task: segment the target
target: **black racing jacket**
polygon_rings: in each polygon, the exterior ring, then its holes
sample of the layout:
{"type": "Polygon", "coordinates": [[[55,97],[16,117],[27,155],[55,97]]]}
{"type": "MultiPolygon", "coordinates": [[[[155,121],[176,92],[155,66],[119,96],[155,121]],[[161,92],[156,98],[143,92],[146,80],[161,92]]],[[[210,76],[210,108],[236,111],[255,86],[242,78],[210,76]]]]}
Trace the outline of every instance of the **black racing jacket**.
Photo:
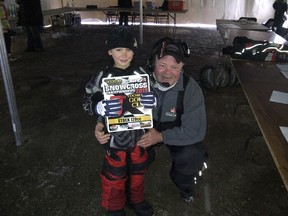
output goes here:
{"type": "MultiPolygon", "coordinates": [[[[96,109],[97,103],[104,99],[102,87],[102,82],[103,78],[113,77],[120,76],[125,76],[141,74],[146,74],[146,72],[143,68],[131,66],[126,69],[122,69],[109,66],[102,71],[101,71],[91,78],[89,82],[85,86],[86,92],[82,100],[82,104],[84,111],[90,115],[93,115],[99,118],[97,121],[103,122],[105,126],[105,131],[107,131],[105,120],[105,118],[97,114],[96,109]]],[[[142,128],[138,130],[134,130],[115,132],[111,132],[111,137],[109,141],[109,145],[104,147],[108,147],[120,150],[127,150],[132,149],[137,142],[140,138],[145,132],[142,128]]]]}

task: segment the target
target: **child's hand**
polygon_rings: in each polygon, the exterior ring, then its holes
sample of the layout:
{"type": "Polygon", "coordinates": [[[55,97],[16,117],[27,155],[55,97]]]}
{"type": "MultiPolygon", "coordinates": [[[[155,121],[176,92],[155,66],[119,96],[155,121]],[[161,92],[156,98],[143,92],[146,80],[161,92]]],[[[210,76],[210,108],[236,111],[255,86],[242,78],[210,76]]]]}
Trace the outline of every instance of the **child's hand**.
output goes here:
{"type": "Polygon", "coordinates": [[[109,141],[110,137],[110,134],[109,133],[105,134],[104,129],[104,124],[100,122],[99,121],[96,125],[95,130],[95,136],[97,140],[98,140],[100,144],[105,144],[109,141]]]}
{"type": "Polygon", "coordinates": [[[145,107],[143,108],[151,109],[155,108],[157,105],[157,99],[155,93],[151,92],[144,92],[146,93],[142,93],[140,97],[140,103],[145,107]]]}
{"type": "Polygon", "coordinates": [[[96,107],[96,111],[99,115],[107,117],[118,117],[120,112],[122,108],[122,104],[120,103],[119,99],[115,98],[117,99],[105,100],[99,101],[96,107]]]}

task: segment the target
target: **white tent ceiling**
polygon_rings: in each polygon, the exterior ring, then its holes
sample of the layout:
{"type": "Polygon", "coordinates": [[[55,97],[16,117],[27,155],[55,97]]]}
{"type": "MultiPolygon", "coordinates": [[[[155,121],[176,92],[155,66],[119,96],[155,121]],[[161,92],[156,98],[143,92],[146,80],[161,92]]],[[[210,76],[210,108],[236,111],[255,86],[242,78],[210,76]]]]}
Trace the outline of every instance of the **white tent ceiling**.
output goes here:
{"type": "MultiPolygon", "coordinates": [[[[272,7],[274,0],[185,0],[185,7],[189,11],[185,14],[181,14],[177,15],[177,23],[192,23],[215,24],[215,19],[237,19],[242,16],[253,16],[258,18],[258,22],[264,22],[273,16],[274,11],[272,7]]],[[[102,7],[113,6],[117,5],[117,0],[73,0],[76,7],[84,7],[87,5],[97,5],[98,7],[102,7]]],[[[42,8],[44,10],[56,8],[67,5],[67,2],[71,7],[72,3],[72,0],[41,0],[42,8]]],[[[86,18],[95,18],[105,20],[104,14],[100,12],[94,13],[87,13],[85,12],[81,14],[81,17],[86,18]]],[[[154,2],[157,6],[161,6],[163,0],[148,0],[154,2]]],[[[15,0],[6,0],[6,4],[8,5],[15,2],[15,0]]],[[[143,5],[145,4],[145,0],[143,0],[143,5]]]]}

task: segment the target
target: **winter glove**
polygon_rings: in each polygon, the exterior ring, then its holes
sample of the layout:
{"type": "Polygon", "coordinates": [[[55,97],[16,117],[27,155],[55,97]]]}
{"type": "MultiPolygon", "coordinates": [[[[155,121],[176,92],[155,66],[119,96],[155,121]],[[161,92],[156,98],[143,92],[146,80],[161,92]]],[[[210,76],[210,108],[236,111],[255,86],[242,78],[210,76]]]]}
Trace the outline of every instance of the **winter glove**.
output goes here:
{"type": "Polygon", "coordinates": [[[140,97],[140,102],[144,107],[144,108],[148,109],[152,109],[156,107],[157,105],[157,99],[155,93],[151,92],[144,92],[146,93],[142,93],[140,97]]]}
{"type": "Polygon", "coordinates": [[[122,105],[119,100],[120,99],[113,99],[109,100],[103,100],[99,102],[98,103],[96,107],[96,111],[99,115],[107,117],[119,117],[121,109],[122,109],[122,105]]]}

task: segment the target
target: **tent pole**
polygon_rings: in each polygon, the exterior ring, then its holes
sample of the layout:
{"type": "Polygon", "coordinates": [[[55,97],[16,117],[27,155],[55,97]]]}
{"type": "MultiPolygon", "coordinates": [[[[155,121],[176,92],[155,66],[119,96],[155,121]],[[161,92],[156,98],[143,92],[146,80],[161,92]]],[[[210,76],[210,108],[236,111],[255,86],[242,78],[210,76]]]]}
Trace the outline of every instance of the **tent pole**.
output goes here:
{"type": "Polygon", "coordinates": [[[140,24],[139,29],[140,27],[139,31],[140,33],[139,44],[143,44],[143,4],[142,2],[144,1],[140,0],[139,8],[140,20],[140,24]]]}
{"type": "Polygon", "coordinates": [[[5,42],[2,27],[2,21],[0,21],[0,58],[1,70],[5,88],[7,98],[11,117],[12,125],[16,141],[16,146],[21,146],[22,144],[22,133],[17,109],[13,86],[10,69],[7,54],[5,42]]]}

